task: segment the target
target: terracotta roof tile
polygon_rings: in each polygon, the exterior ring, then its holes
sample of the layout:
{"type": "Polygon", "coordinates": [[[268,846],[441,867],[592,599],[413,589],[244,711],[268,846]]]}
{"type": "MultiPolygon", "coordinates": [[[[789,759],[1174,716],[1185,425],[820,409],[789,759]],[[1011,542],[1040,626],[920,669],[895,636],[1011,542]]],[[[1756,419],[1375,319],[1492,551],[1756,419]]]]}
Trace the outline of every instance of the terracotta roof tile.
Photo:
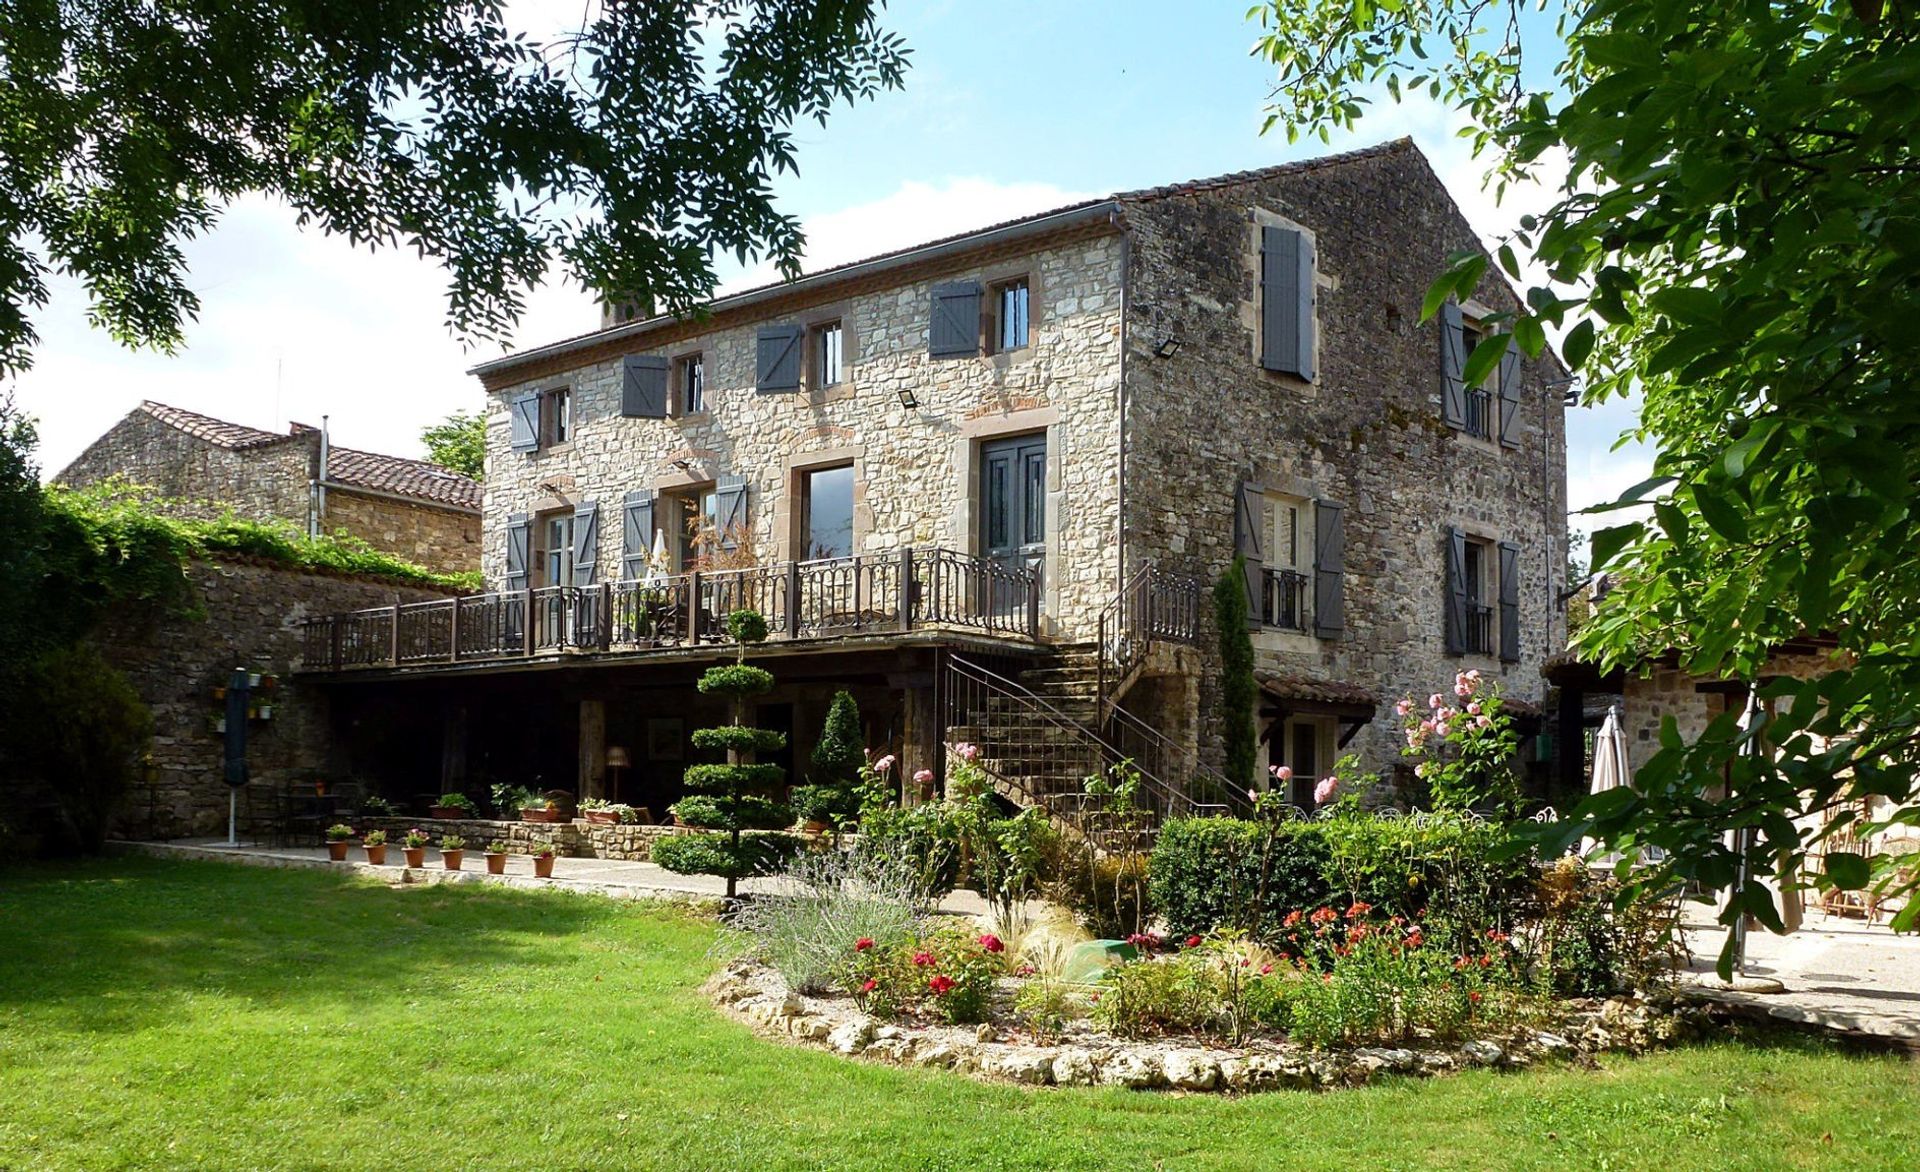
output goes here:
{"type": "Polygon", "coordinates": [[[327,479],[349,487],[360,487],[478,511],[482,506],[483,486],[470,478],[431,462],[362,451],[341,447],[331,447],[328,454],[327,479]]]}
{"type": "Polygon", "coordinates": [[[1263,691],[1277,699],[1314,702],[1327,704],[1378,707],[1379,699],[1373,692],[1361,686],[1343,682],[1319,680],[1270,672],[1257,672],[1256,677],[1263,691]]]}
{"type": "Polygon", "coordinates": [[[293,435],[270,432],[218,419],[153,401],[143,401],[139,408],[160,421],[196,437],[227,449],[249,448],[292,439],[293,435]]]}

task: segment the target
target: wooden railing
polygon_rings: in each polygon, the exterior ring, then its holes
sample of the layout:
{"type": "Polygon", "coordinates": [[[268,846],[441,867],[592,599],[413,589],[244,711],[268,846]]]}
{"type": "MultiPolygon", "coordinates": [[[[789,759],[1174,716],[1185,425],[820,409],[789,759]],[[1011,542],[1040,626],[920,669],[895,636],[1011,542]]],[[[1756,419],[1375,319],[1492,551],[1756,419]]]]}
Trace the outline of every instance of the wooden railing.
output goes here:
{"type": "Polygon", "coordinates": [[[1035,572],[943,549],[907,547],[895,553],[684,574],[583,587],[555,586],[390,606],[310,618],[303,623],[303,670],[326,671],[512,659],[567,652],[624,651],[724,643],[726,615],[737,609],[756,609],[767,619],[772,638],[800,640],[936,627],[972,630],[1038,641],[1040,590],[1035,572]]]}

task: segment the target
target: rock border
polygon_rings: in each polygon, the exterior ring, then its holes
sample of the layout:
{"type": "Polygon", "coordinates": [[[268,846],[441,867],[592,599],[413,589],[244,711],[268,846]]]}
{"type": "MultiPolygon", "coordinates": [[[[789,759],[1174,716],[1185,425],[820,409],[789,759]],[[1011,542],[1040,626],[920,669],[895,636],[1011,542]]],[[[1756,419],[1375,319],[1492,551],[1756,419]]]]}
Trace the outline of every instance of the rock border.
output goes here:
{"type": "Polygon", "coordinates": [[[1598,1002],[1570,1002],[1574,1016],[1563,1032],[1523,1029],[1501,1040],[1477,1039],[1453,1048],[1362,1047],[1344,1051],[1313,1051],[1290,1043],[1266,1041],[1240,1047],[1201,1044],[1197,1039],[1131,1041],[1104,1035],[1078,1037],[1051,1045],[1025,1044],[998,1027],[913,1026],[875,1021],[846,997],[808,998],[790,991],[777,972],[753,962],[735,961],[703,988],[723,1012],[764,1036],[862,1059],[909,1067],[941,1069],[988,1080],[1035,1086],[1108,1086],[1195,1093],[1252,1093],[1282,1089],[1327,1090],[1364,1086],[1380,1075],[1426,1076],[1479,1067],[1518,1069],[1547,1058],[1592,1065],[1595,1055],[1606,1052],[1635,1054],[1690,1034],[1706,1016],[1699,1008],[1620,997],[1598,1002]]]}

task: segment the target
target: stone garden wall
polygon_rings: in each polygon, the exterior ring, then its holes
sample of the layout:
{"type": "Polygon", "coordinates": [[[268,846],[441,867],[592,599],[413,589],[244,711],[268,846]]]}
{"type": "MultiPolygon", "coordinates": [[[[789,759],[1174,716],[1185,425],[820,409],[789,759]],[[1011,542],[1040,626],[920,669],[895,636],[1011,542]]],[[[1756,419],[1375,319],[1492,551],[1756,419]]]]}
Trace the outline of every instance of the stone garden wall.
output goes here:
{"type": "Polygon", "coordinates": [[[649,862],[653,843],[664,837],[689,833],[687,829],[665,825],[599,825],[579,820],[557,823],[538,823],[477,819],[443,820],[394,817],[368,817],[355,820],[356,831],[386,829],[390,843],[398,843],[400,834],[414,826],[429,832],[437,842],[443,835],[459,835],[467,844],[466,850],[477,852],[496,843],[504,843],[509,853],[529,853],[534,844],[552,842],[562,856],[649,862]]]}
{"type": "Polygon", "coordinates": [[[154,716],[155,734],[146,779],[136,781],[116,824],[117,835],[132,838],[174,838],[225,833],[229,792],[223,780],[223,740],[215,725],[224,714],[224,702],[214,697],[237,666],[273,679],[258,695],[271,699],[271,714],[249,725],[250,784],[243,793],[243,812],[262,820],[273,811],[272,791],[325,775],[331,741],[327,695],[322,684],[293,675],[300,652],[300,621],[311,615],[446,597],[445,591],[362,577],[304,572],[261,561],[223,560],[192,563],[188,569],[200,615],[189,617],[126,617],[107,623],[95,636],[101,654],[127,674],[154,716]]]}

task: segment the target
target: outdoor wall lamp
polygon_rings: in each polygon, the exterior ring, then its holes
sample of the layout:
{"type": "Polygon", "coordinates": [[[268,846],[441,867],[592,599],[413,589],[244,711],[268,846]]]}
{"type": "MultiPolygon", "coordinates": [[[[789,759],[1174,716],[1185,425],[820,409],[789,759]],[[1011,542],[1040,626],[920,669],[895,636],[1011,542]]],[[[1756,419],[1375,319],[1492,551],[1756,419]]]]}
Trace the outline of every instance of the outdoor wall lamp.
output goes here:
{"type": "Polygon", "coordinates": [[[1174,356],[1182,346],[1182,340],[1177,334],[1164,339],[1154,347],[1153,353],[1159,358],[1168,359],[1174,356]]]}
{"type": "Polygon", "coordinates": [[[692,470],[692,463],[684,458],[680,458],[669,461],[672,466],[684,474],[691,474],[692,470]]]}
{"type": "Polygon", "coordinates": [[[911,387],[901,387],[898,393],[899,401],[904,408],[914,409],[919,406],[918,399],[911,387]]]}

